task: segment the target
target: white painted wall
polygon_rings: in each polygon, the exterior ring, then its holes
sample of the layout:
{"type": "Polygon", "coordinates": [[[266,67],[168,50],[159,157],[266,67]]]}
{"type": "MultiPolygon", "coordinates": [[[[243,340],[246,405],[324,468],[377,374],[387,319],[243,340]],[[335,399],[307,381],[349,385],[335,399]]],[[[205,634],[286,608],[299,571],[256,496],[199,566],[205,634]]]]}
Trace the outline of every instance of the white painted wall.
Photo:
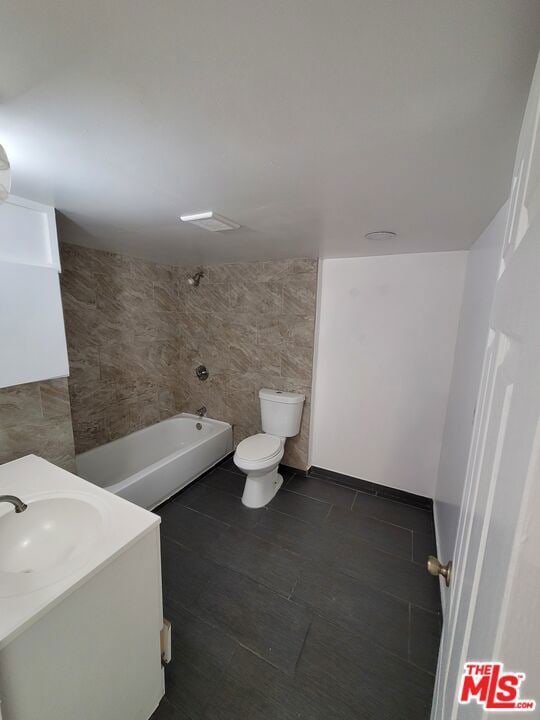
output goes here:
{"type": "Polygon", "coordinates": [[[463,289],[467,252],[442,252],[361,258],[322,260],[320,272],[320,299],[316,351],[310,464],[414,493],[434,497],[463,289]]]}
{"type": "Polygon", "coordinates": [[[471,249],[468,257],[463,301],[459,325],[451,384],[435,496],[435,514],[440,558],[444,561],[453,557],[473,424],[476,403],[488,330],[488,324],[503,243],[507,208],[505,204],[471,249]]]}

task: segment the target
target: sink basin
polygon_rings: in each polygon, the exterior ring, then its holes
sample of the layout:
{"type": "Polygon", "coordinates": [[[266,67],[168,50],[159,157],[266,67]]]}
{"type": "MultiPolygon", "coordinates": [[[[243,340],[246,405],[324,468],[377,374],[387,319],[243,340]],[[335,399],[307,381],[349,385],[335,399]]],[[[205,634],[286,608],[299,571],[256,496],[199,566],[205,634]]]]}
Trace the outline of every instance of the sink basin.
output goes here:
{"type": "Polygon", "coordinates": [[[0,595],[5,596],[39,589],[67,576],[87,561],[90,552],[103,536],[103,513],[95,503],[81,497],[46,497],[26,500],[28,507],[24,512],[17,514],[13,510],[1,515],[0,521],[0,595]]]}

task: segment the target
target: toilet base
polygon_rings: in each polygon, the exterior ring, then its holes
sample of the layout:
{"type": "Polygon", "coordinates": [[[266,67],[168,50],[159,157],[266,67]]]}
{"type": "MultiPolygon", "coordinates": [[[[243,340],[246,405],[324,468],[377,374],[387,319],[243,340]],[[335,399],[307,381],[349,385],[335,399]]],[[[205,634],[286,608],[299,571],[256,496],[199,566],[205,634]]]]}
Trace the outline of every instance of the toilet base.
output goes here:
{"type": "Polygon", "coordinates": [[[277,472],[277,467],[264,474],[259,475],[247,474],[242,500],[243,505],[249,508],[261,508],[268,504],[276,494],[280,488],[283,482],[283,477],[277,472]]]}

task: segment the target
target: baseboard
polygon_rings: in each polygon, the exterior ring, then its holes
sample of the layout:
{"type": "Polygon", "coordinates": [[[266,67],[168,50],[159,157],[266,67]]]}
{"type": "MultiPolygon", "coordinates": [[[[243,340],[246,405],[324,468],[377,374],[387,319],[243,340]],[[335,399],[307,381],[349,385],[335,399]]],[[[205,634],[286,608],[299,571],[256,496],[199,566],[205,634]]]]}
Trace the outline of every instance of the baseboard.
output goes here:
{"type": "Polygon", "coordinates": [[[285,472],[288,474],[293,475],[291,474],[299,475],[304,477],[308,475],[308,471],[300,469],[281,463],[279,467],[280,467],[280,472],[285,472]]]}
{"type": "Polygon", "coordinates": [[[307,476],[343,485],[365,493],[376,495],[399,502],[420,508],[433,511],[433,499],[405,491],[371,482],[358,478],[322,468],[313,466],[307,471],[307,476]]]}

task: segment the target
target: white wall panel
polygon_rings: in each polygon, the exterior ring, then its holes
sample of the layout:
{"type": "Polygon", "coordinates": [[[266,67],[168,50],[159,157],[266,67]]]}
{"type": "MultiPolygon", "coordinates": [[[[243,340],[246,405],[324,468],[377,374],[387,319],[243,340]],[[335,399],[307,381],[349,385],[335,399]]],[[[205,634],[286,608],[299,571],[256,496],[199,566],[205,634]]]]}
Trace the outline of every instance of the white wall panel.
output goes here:
{"type": "Polygon", "coordinates": [[[431,497],[434,493],[454,354],[467,252],[442,252],[434,253],[322,260],[311,451],[311,464],[374,482],[431,497]]]}

